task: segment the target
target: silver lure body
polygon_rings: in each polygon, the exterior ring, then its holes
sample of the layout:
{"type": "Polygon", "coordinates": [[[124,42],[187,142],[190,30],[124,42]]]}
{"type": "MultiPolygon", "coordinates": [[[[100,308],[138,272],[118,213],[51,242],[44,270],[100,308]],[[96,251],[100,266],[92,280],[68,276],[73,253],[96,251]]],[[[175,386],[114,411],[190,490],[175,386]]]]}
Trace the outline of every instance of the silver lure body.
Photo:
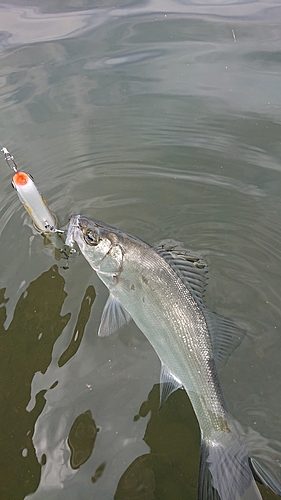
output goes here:
{"type": "Polygon", "coordinates": [[[174,381],[175,387],[183,386],[191,401],[199,423],[205,451],[201,455],[201,473],[207,475],[205,462],[209,462],[209,469],[211,473],[211,486],[204,478],[204,486],[199,484],[199,498],[216,498],[216,490],[222,500],[261,499],[248,465],[248,456],[239,439],[232,421],[227,412],[214,361],[214,346],[206,317],[211,314],[178,271],[157,250],[135,237],[127,234],[100,222],[78,215],[71,218],[68,238],[70,242],[76,241],[82,253],[109,290],[110,296],[101,321],[100,335],[106,335],[117,329],[116,320],[108,315],[123,317],[118,324],[126,323],[130,315],[157,352],[162,364],[162,381],[174,381]],[[231,466],[229,473],[227,464],[217,464],[216,452],[221,449],[224,454],[227,448],[232,449],[231,453],[239,464],[231,466]],[[242,469],[242,485],[236,485],[237,479],[231,481],[231,475],[240,474],[242,469]],[[227,476],[220,485],[221,476],[227,476]]]}

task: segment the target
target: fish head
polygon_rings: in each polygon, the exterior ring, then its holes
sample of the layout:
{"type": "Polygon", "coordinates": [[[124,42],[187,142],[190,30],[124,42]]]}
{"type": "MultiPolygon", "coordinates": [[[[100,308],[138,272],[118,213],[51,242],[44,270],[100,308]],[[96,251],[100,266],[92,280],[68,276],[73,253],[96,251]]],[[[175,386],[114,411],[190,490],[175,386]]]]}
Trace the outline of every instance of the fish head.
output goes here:
{"type": "Polygon", "coordinates": [[[81,252],[94,270],[100,274],[112,276],[118,276],[122,270],[124,253],[118,234],[119,230],[111,227],[101,222],[92,220],[82,215],[75,215],[70,218],[68,233],[65,243],[72,247],[75,240],[81,252]]]}

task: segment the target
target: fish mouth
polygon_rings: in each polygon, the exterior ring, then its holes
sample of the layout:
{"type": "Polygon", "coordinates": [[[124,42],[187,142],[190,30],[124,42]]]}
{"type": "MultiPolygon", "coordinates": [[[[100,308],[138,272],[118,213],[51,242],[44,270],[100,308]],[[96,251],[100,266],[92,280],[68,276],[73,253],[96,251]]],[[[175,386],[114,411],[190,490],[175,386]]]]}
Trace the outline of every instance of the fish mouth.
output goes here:
{"type": "Polygon", "coordinates": [[[65,241],[65,245],[73,249],[76,242],[82,251],[84,244],[83,238],[81,236],[86,230],[88,228],[92,226],[93,222],[85,216],[79,214],[75,214],[70,217],[69,221],[69,225],[65,241]]]}
{"type": "Polygon", "coordinates": [[[82,240],[79,234],[79,230],[81,226],[80,227],[79,223],[81,216],[79,215],[72,215],[69,220],[69,225],[65,242],[65,245],[70,247],[72,249],[76,241],[78,245],[80,248],[81,246],[82,240]]]}

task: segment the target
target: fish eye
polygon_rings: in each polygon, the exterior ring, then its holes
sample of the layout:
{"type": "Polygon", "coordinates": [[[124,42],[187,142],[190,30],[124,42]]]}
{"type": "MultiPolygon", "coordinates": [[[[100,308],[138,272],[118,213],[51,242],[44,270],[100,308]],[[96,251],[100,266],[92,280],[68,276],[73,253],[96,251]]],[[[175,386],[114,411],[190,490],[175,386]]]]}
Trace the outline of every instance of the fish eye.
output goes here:
{"type": "Polygon", "coordinates": [[[91,246],[97,246],[100,240],[99,236],[97,232],[90,229],[89,230],[88,228],[84,234],[84,239],[87,244],[91,246]]]}

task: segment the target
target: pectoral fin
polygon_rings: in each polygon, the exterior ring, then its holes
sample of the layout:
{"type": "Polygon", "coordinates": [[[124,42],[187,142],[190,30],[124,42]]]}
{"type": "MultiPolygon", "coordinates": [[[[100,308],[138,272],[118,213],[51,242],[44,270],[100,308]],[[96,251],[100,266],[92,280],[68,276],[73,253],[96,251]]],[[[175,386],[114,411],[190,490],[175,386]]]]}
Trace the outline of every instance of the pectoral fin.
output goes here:
{"type": "Polygon", "coordinates": [[[162,363],[161,367],[160,384],[160,403],[159,407],[161,408],[169,396],[175,391],[179,388],[183,387],[182,383],[177,379],[174,376],[162,363]]]}
{"type": "Polygon", "coordinates": [[[110,294],[106,303],[103,311],[99,328],[98,335],[102,337],[108,336],[118,330],[122,326],[129,323],[131,316],[127,312],[119,301],[111,294],[110,294]]]}

